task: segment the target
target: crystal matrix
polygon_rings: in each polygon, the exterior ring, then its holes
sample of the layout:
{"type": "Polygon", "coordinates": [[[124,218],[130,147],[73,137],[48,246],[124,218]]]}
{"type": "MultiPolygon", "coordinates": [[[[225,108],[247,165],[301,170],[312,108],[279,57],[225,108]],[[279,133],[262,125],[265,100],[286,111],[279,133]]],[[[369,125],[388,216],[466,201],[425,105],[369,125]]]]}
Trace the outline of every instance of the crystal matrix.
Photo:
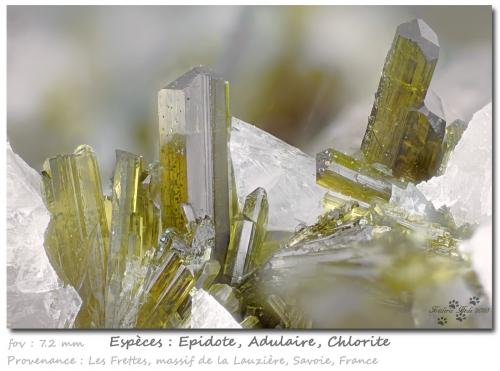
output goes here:
{"type": "Polygon", "coordinates": [[[267,194],[269,206],[269,217],[267,229],[271,231],[284,231],[293,232],[298,224],[302,223],[311,224],[322,211],[321,204],[325,189],[316,184],[314,175],[315,171],[315,165],[314,158],[264,131],[252,125],[233,117],[232,121],[231,146],[231,155],[235,172],[237,191],[242,206],[246,196],[259,187],[265,188],[267,194]]]}
{"type": "Polygon", "coordinates": [[[181,205],[187,202],[191,204],[197,214],[210,216],[215,224],[215,246],[214,257],[222,263],[225,257],[230,227],[229,212],[230,202],[229,181],[230,163],[228,159],[229,114],[228,109],[228,83],[201,68],[194,68],[158,92],[158,106],[160,137],[160,163],[162,167],[162,181],[161,192],[163,225],[175,227],[184,232],[185,225],[181,205]]]}
{"type": "Polygon", "coordinates": [[[45,230],[49,221],[49,214],[43,203],[40,191],[41,176],[12,151],[9,143],[7,143],[7,163],[6,167],[7,195],[6,221],[7,237],[7,328],[60,328],[73,327],[75,318],[78,313],[82,302],[78,294],[72,286],[61,281],[49,260],[43,246],[45,230]]]}
{"type": "Polygon", "coordinates": [[[453,217],[458,225],[469,223],[477,224],[491,220],[492,211],[492,108],[491,102],[474,114],[459,142],[450,156],[444,174],[433,178],[426,182],[419,184],[418,187],[427,198],[433,202],[436,209],[446,204],[450,209],[453,217]]]}

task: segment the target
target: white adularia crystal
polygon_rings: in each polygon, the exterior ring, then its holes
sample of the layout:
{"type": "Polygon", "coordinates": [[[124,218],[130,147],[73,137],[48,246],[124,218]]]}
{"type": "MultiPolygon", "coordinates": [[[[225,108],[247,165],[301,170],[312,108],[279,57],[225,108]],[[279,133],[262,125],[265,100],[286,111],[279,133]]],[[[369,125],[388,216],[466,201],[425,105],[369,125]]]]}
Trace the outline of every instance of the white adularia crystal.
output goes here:
{"type": "Polygon", "coordinates": [[[488,221],[492,215],[492,105],[490,103],[475,113],[461,139],[451,154],[445,173],[426,182],[418,185],[418,189],[431,201],[437,209],[444,205],[449,207],[457,225],[467,223],[478,224],[488,221]]]}
{"type": "Polygon", "coordinates": [[[73,323],[81,305],[81,300],[73,287],[64,285],[50,264],[43,246],[45,230],[49,221],[49,214],[42,200],[40,189],[40,176],[12,151],[11,145],[7,142],[7,286],[8,297],[7,306],[7,325],[11,328],[61,328],[72,327],[73,323]]]}
{"type": "Polygon", "coordinates": [[[192,295],[192,305],[193,309],[191,314],[190,323],[190,327],[194,329],[202,328],[209,329],[221,328],[228,329],[232,329],[241,328],[240,324],[233,317],[216,299],[202,289],[194,291],[192,295]]]}
{"type": "Polygon", "coordinates": [[[316,184],[315,179],[316,166],[314,158],[302,152],[298,149],[251,125],[233,117],[230,147],[240,205],[243,205],[244,197],[260,186],[266,190],[269,204],[269,217],[267,231],[286,231],[293,232],[298,224],[312,224],[323,211],[322,206],[322,200],[326,190],[316,184]]]}

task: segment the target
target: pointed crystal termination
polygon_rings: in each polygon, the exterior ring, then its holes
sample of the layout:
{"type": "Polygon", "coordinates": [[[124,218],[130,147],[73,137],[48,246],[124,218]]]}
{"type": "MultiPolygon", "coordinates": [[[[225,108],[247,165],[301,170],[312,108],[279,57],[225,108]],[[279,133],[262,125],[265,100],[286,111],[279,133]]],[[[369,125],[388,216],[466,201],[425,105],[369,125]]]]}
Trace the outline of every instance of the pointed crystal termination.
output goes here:
{"type": "Polygon", "coordinates": [[[259,187],[249,194],[245,200],[243,210],[241,214],[235,218],[232,228],[228,251],[224,268],[224,274],[229,277],[232,285],[237,284],[256,267],[256,261],[265,238],[269,210],[266,191],[259,187]]]}
{"type": "Polygon", "coordinates": [[[45,247],[49,260],[61,279],[75,287],[83,301],[82,306],[75,323],[75,327],[102,327],[104,323],[104,303],[109,233],[104,204],[100,174],[97,162],[92,148],[83,144],[77,148],[73,154],[56,156],[45,161],[42,173],[44,201],[51,215],[51,219],[45,235],[45,247]]]}
{"type": "Polygon", "coordinates": [[[451,154],[460,140],[463,134],[467,128],[467,123],[460,119],[456,119],[456,120],[446,127],[445,135],[442,146],[442,158],[440,166],[438,171],[436,175],[440,175],[444,174],[451,154]]]}
{"type": "Polygon", "coordinates": [[[228,82],[216,77],[211,73],[201,68],[194,68],[158,92],[158,103],[160,138],[160,161],[162,168],[162,179],[161,200],[163,213],[162,220],[163,227],[175,227],[182,231],[186,230],[181,205],[188,202],[192,205],[196,214],[200,216],[207,215],[215,222],[215,250],[212,255],[223,264],[229,238],[230,220],[229,174],[230,164],[228,157],[229,123],[229,86],[228,82]]]}
{"type": "Polygon", "coordinates": [[[318,153],[316,157],[316,180],[318,184],[326,188],[364,202],[369,203],[374,200],[380,199],[388,201],[391,196],[393,183],[402,188],[406,186],[388,174],[363,161],[354,158],[333,149],[328,149],[318,153]]]}
{"type": "Polygon", "coordinates": [[[207,261],[199,272],[196,278],[196,288],[199,289],[208,290],[215,280],[219,274],[220,270],[220,263],[216,260],[207,261]]]}
{"type": "Polygon", "coordinates": [[[380,163],[392,169],[396,160],[401,143],[408,131],[408,122],[406,118],[408,110],[420,106],[424,100],[438,59],[439,51],[438,38],[432,29],[422,20],[418,19],[400,25],[397,29],[393,42],[386,59],[378,89],[375,95],[375,100],[362,143],[362,149],[367,161],[380,163]]]}
{"type": "Polygon", "coordinates": [[[142,157],[123,151],[117,151],[115,170],[113,175],[110,250],[110,255],[108,261],[108,285],[106,297],[106,328],[119,327],[122,318],[116,314],[122,300],[128,297],[123,285],[127,262],[136,259],[141,259],[147,250],[158,245],[158,234],[161,229],[159,212],[149,196],[149,192],[153,186],[148,175],[144,170],[142,157]]]}
{"type": "Polygon", "coordinates": [[[407,130],[399,148],[393,168],[393,172],[394,176],[418,183],[421,181],[429,179],[434,176],[437,172],[441,163],[442,155],[442,144],[445,133],[446,121],[431,111],[423,104],[416,109],[409,110],[405,119],[407,130]]]}

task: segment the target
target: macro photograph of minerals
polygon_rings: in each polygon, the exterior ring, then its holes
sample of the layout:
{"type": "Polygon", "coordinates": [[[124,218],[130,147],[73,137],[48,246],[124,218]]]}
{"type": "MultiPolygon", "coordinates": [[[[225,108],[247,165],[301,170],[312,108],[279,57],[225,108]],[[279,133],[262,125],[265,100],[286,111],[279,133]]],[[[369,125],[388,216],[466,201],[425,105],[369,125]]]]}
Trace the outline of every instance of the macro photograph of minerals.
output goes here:
{"type": "Polygon", "coordinates": [[[492,8],[487,6],[7,6],[7,327],[13,329],[464,329],[492,329],[493,312],[492,281],[492,150],[492,8]]]}

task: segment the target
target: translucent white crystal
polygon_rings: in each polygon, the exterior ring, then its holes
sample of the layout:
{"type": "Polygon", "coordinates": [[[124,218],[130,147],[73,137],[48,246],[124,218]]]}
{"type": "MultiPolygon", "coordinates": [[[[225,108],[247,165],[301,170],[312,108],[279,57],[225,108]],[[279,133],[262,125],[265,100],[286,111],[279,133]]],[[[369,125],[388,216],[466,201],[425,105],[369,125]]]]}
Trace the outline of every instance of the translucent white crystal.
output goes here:
{"type": "Polygon", "coordinates": [[[294,231],[296,226],[301,223],[312,224],[322,212],[322,199],[326,191],[316,184],[315,177],[316,166],[314,158],[308,155],[265,132],[236,118],[233,118],[230,146],[239,200],[241,206],[245,196],[258,187],[262,187],[267,191],[269,206],[268,230],[294,231]]]}
{"type": "Polygon", "coordinates": [[[222,328],[226,329],[233,328],[241,328],[240,324],[233,317],[218,301],[209,294],[201,289],[198,290],[193,290],[192,299],[192,308],[190,322],[190,328],[222,328]]]}
{"type": "Polygon", "coordinates": [[[53,269],[48,259],[43,246],[45,230],[49,220],[49,214],[43,203],[40,190],[40,178],[36,171],[31,168],[17,155],[13,152],[9,142],[7,145],[7,289],[8,293],[7,314],[8,326],[12,328],[46,328],[71,327],[81,304],[81,300],[75,290],[69,286],[65,287],[53,269]]]}
{"type": "Polygon", "coordinates": [[[450,157],[445,173],[441,176],[433,178],[427,182],[419,184],[418,188],[428,199],[432,201],[436,209],[445,204],[449,207],[457,225],[465,223],[481,223],[489,220],[492,215],[492,105],[490,103],[474,114],[474,115],[462,137],[450,157]]]}
{"type": "Polygon", "coordinates": [[[425,216],[423,215],[428,215],[431,211],[435,211],[433,205],[413,183],[409,183],[407,187],[403,189],[393,185],[392,190],[391,196],[390,203],[396,206],[404,209],[410,213],[425,216]]]}

